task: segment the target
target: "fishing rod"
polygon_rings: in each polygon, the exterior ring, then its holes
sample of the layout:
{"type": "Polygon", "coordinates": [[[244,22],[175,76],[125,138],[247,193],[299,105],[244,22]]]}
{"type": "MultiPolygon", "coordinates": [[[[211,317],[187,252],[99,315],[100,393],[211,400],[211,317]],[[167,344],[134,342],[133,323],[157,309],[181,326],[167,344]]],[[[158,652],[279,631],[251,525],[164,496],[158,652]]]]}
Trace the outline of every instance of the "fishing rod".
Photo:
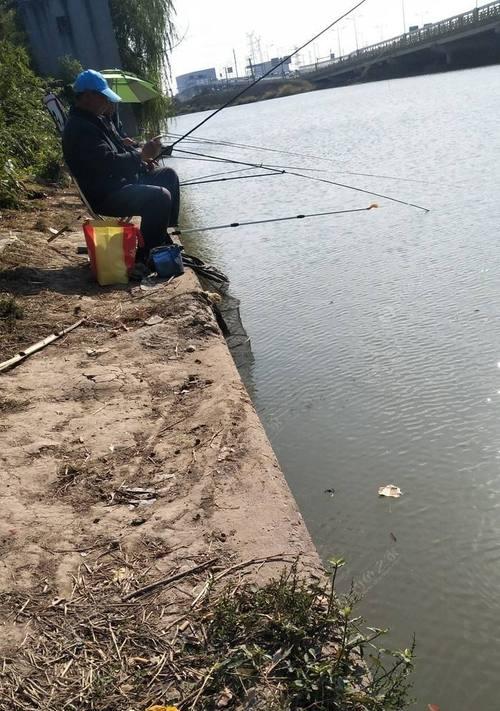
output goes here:
{"type": "MultiPolygon", "coordinates": [[[[322,169],[305,167],[274,165],[259,163],[260,164],[249,163],[228,158],[216,157],[208,158],[207,156],[203,157],[196,157],[199,156],[203,156],[203,154],[175,149],[176,152],[186,153],[190,156],[175,156],[175,160],[190,160],[202,162],[227,162],[252,167],[273,170],[299,170],[309,172],[328,172],[322,169]]],[[[170,156],[170,147],[164,147],[156,160],[160,160],[167,155],[170,156]]]]}
{"type": "MultiPolygon", "coordinates": [[[[205,143],[211,145],[219,145],[225,147],[230,147],[267,152],[275,153],[313,160],[318,160],[327,162],[333,165],[337,165],[340,162],[327,157],[301,153],[248,144],[204,138],[189,138],[188,142],[195,144],[205,143]]],[[[430,181],[413,178],[407,178],[382,174],[378,174],[348,171],[341,169],[335,169],[334,172],[337,173],[362,177],[369,177],[428,185],[437,184],[430,181]]],[[[308,168],[307,171],[320,172],[326,172],[325,170],[314,168],[308,168]]],[[[163,137],[177,137],[182,134],[167,133],[163,137]]],[[[297,170],[305,170],[302,168],[297,168],[297,170]]],[[[442,182],[438,184],[442,187],[442,182]]]]}
{"type": "MultiPolygon", "coordinates": [[[[282,170],[289,170],[282,166],[275,166],[271,167],[263,163],[254,163],[223,157],[215,156],[210,154],[206,154],[179,149],[175,148],[174,151],[191,156],[200,157],[203,159],[210,158],[215,162],[223,163],[227,163],[244,166],[248,168],[262,169],[271,171],[282,170]]],[[[160,159],[164,154],[163,150],[160,156],[160,159]]],[[[298,168],[298,170],[303,170],[303,168],[298,168]]],[[[296,168],[289,168],[294,169],[296,168]]]]}
{"type": "Polygon", "coordinates": [[[240,180],[246,180],[255,178],[270,177],[281,175],[285,174],[285,171],[277,171],[273,173],[270,172],[253,175],[238,176],[232,177],[226,177],[204,180],[197,180],[189,181],[179,184],[184,187],[208,184],[212,183],[216,183],[240,180]]]}
{"type": "Polygon", "coordinates": [[[260,77],[254,81],[206,117],[186,133],[176,140],[170,147],[170,151],[179,143],[188,137],[199,128],[250,90],[282,66],[289,63],[291,59],[302,51],[309,45],[313,43],[336,25],[353,13],[356,10],[367,2],[367,0],[359,0],[352,8],[344,13],[297,49],[278,63],[272,67],[260,77]]]}
{"type": "Polygon", "coordinates": [[[193,180],[201,180],[211,178],[239,173],[248,171],[254,168],[238,168],[231,171],[222,171],[201,176],[195,178],[189,179],[183,184],[186,184],[193,180]]]}
{"type": "MultiPolygon", "coordinates": [[[[420,205],[399,199],[391,196],[360,188],[324,178],[316,176],[305,175],[294,171],[287,170],[283,170],[283,174],[291,175],[313,181],[320,182],[352,190],[369,195],[387,200],[423,211],[427,213],[431,211],[429,209],[420,205]]],[[[234,163],[262,169],[273,170],[263,164],[252,164],[232,159],[228,159],[211,155],[210,157],[215,158],[222,162],[234,163]]],[[[173,149],[177,152],[191,154],[192,152],[181,149],[173,149]]],[[[193,153],[193,155],[198,155],[202,157],[207,157],[207,154],[197,153],[193,153]]]]}
{"type": "Polygon", "coordinates": [[[358,187],[349,185],[335,181],[315,176],[310,176],[291,171],[285,171],[287,175],[291,175],[313,181],[320,182],[352,190],[369,195],[385,199],[406,206],[415,208],[429,214],[430,210],[427,208],[420,205],[382,194],[373,191],[369,191],[358,187]]]}
{"type": "Polygon", "coordinates": [[[202,232],[242,227],[247,226],[280,222],[326,216],[350,214],[364,212],[379,208],[378,204],[372,204],[365,208],[361,208],[336,211],[330,211],[306,214],[277,218],[273,218],[255,221],[237,222],[226,224],[207,227],[193,228],[186,230],[177,230],[170,233],[173,235],[178,236],[202,232]]]}

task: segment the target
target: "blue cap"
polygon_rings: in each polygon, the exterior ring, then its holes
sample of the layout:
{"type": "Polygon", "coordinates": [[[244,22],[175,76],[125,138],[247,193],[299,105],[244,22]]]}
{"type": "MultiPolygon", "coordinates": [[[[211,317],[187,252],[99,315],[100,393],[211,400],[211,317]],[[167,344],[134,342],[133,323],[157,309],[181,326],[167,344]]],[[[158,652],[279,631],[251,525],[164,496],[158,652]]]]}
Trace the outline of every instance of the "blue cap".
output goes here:
{"type": "Polygon", "coordinates": [[[86,70],[79,74],[73,86],[75,93],[82,93],[87,91],[91,91],[100,93],[107,97],[111,102],[116,103],[121,102],[120,96],[111,90],[105,77],[97,71],[91,70],[86,70]]]}

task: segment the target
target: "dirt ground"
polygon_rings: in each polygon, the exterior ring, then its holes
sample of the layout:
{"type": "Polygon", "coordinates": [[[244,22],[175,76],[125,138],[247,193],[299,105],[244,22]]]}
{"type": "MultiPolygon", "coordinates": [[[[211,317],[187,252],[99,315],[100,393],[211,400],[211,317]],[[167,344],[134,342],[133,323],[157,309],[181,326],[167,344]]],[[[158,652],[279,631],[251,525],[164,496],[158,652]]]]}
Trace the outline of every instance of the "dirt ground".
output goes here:
{"type": "MultiPolygon", "coordinates": [[[[83,319],[81,327],[0,377],[0,487],[2,494],[0,530],[0,653],[14,654],[17,647],[36,626],[34,616],[19,613],[21,599],[47,594],[52,599],[69,599],[83,564],[89,571],[107,555],[119,555],[140,567],[142,585],[202,565],[201,573],[181,580],[176,590],[190,599],[197,584],[204,579],[203,565],[209,561],[218,569],[272,556],[289,560],[300,554],[305,565],[317,566],[317,555],[215,319],[210,298],[191,271],[171,283],[145,291],[138,285],[100,288],[92,281],[87,258],[76,253],[84,239],[77,219],[83,210],[72,191],[61,191],[31,204],[29,211],[3,214],[0,220],[0,301],[14,294],[19,311],[0,317],[0,360],[4,360],[51,333],[83,319]],[[58,228],[73,223],[73,232],[47,245],[48,227],[58,228]],[[156,315],[156,326],[145,323],[156,315]]],[[[250,566],[243,571],[263,576],[280,566],[280,562],[257,567],[250,566]]],[[[132,579],[127,589],[133,592],[138,582],[132,579]]]]}

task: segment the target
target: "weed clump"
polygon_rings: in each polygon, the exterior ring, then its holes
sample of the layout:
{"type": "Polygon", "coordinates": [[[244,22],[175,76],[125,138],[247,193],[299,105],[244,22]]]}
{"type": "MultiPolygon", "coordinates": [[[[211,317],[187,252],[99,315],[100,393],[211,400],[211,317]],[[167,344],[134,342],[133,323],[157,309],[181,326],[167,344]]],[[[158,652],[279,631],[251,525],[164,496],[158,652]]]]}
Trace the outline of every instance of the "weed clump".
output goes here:
{"type": "Polygon", "coordinates": [[[22,319],[24,316],[23,308],[17,303],[14,297],[10,296],[0,297],[0,320],[4,320],[7,331],[13,331],[16,325],[16,321],[22,319]]]}
{"type": "Polygon", "coordinates": [[[181,711],[215,711],[219,709],[242,711],[402,711],[408,707],[408,679],[412,666],[413,649],[394,652],[377,649],[376,641],[385,631],[363,627],[363,619],[353,616],[353,595],[336,597],[335,576],[341,561],[336,562],[326,583],[299,576],[295,565],[285,571],[279,578],[260,586],[245,584],[232,571],[265,563],[265,558],[226,568],[217,558],[151,584],[150,569],[142,558],[131,559],[115,541],[100,541],[75,576],[71,596],[62,600],[46,585],[25,595],[0,594],[0,622],[15,618],[30,630],[20,647],[11,649],[1,661],[3,672],[0,684],[0,711],[29,707],[33,711],[51,708],[142,711],[152,706],[173,705],[181,711]],[[181,577],[197,584],[190,597],[175,595],[175,584],[181,577]],[[232,581],[220,588],[221,579],[232,581]]]}
{"type": "Polygon", "coordinates": [[[285,711],[313,710],[324,711],[403,710],[408,702],[409,676],[412,666],[413,648],[395,652],[378,649],[374,642],[387,631],[369,628],[363,633],[363,620],[353,615],[355,601],[352,594],[339,600],[334,593],[334,575],[325,586],[299,577],[294,567],[290,572],[260,588],[249,586],[236,590],[226,589],[209,614],[209,624],[204,635],[205,643],[191,650],[186,646],[187,664],[207,670],[203,707],[208,710],[220,708],[221,700],[253,697],[258,709],[285,711]]]}

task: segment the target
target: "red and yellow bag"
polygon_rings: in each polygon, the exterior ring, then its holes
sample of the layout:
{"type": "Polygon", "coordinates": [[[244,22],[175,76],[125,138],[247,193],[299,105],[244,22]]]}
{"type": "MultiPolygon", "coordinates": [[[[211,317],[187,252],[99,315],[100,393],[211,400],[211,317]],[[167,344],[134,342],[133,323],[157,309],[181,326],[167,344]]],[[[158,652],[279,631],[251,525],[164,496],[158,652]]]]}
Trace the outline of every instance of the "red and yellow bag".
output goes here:
{"type": "Polygon", "coordinates": [[[138,228],[134,224],[118,222],[115,220],[89,221],[83,224],[83,229],[88,250],[92,272],[98,283],[102,286],[128,283],[129,272],[133,269],[138,245],[142,243],[142,237],[138,228]]]}

